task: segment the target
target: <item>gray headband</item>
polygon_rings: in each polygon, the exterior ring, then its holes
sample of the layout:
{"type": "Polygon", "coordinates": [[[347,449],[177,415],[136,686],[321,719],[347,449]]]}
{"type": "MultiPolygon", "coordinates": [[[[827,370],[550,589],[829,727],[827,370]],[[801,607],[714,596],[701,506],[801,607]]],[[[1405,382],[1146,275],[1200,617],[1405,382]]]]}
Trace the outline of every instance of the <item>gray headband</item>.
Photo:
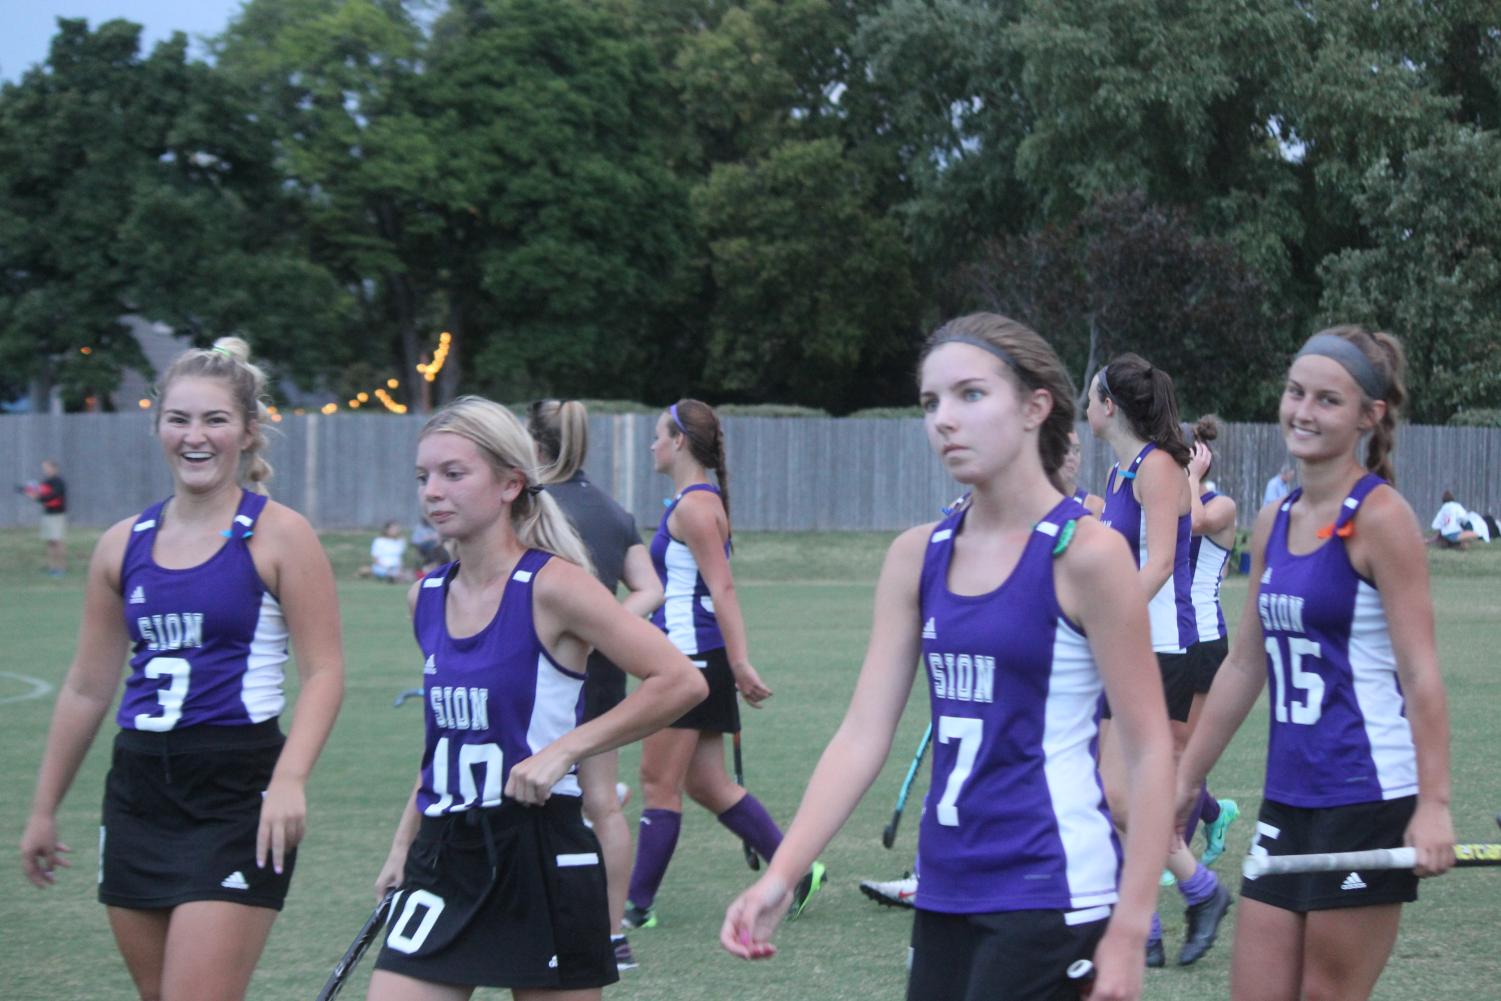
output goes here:
{"type": "Polygon", "coordinates": [[[1350,341],[1333,334],[1319,333],[1310,338],[1299,351],[1295,359],[1310,355],[1327,357],[1339,363],[1357,383],[1369,399],[1384,400],[1389,389],[1389,382],[1376,368],[1362,350],[1350,341]]]}
{"type": "Polygon", "coordinates": [[[949,335],[933,344],[929,352],[949,343],[963,343],[983,350],[998,358],[1005,364],[1025,383],[1030,383],[1030,379],[1026,376],[1014,358],[1002,348],[985,340],[964,335],[949,335]]]}

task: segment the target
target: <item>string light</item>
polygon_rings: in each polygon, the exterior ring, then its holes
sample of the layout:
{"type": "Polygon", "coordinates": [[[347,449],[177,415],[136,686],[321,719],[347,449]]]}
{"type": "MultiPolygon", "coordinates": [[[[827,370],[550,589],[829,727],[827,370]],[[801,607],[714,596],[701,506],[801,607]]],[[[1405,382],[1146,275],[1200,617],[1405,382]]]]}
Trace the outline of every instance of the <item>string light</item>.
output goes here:
{"type": "MultiPolygon", "coordinates": [[[[371,391],[362,391],[348,400],[346,405],[355,411],[371,401],[372,395],[389,413],[406,414],[409,409],[408,405],[397,402],[388,391],[398,389],[402,383],[396,377],[387,377],[383,388],[379,386],[371,391]]],[[[416,369],[428,383],[434,382],[444,366],[451,349],[452,336],[450,332],[442,331],[431,362],[417,364],[416,369]]],[[[338,402],[328,402],[318,409],[323,415],[332,415],[340,409],[338,402]]],[[[273,408],[270,407],[274,420],[280,420],[273,408]]],[[[300,415],[304,412],[299,409],[293,412],[300,415]]]]}
{"type": "Polygon", "coordinates": [[[143,411],[151,408],[152,404],[151,400],[148,398],[142,398],[138,401],[138,405],[143,411]]]}
{"type": "Polygon", "coordinates": [[[92,354],[92,348],[89,346],[84,346],[79,349],[81,354],[87,356],[92,354]]]}
{"type": "Polygon", "coordinates": [[[397,414],[406,414],[408,409],[406,405],[398,403],[392,399],[388,392],[383,388],[379,388],[374,391],[376,397],[388,411],[397,414]]]}
{"type": "Polygon", "coordinates": [[[450,332],[445,331],[440,334],[438,345],[431,362],[426,364],[419,363],[415,368],[424,378],[429,383],[433,382],[443,367],[449,352],[451,340],[450,332]]]}

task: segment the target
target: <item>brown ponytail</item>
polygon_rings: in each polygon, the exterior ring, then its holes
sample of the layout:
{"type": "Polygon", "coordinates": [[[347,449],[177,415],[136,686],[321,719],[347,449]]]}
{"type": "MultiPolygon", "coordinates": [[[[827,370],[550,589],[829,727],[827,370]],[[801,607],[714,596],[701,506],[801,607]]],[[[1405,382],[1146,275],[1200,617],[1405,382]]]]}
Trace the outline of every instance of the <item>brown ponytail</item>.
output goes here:
{"type": "Polygon", "coordinates": [[[1100,400],[1113,399],[1135,435],[1165,451],[1182,467],[1186,467],[1191,454],[1180,427],[1174,384],[1168,373],[1153,366],[1138,354],[1128,353],[1118,357],[1102,369],[1095,386],[1100,400]]]}
{"type": "Polygon", "coordinates": [[[680,400],[668,410],[669,421],[678,433],[686,437],[690,453],[699,464],[714,471],[728,527],[730,523],[730,494],[725,443],[722,423],[711,406],[699,400],[686,398],[680,400]]]}
{"type": "Polygon", "coordinates": [[[1339,337],[1355,345],[1385,381],[1387,388],[1384,398],[1386,409],[1381,419],[1374,424],[1367,445],[1364,466],[1395,486],[1394,456],[1399,415],[1407,399],[1405,380],[1406,359],[1400,340],[1390,333],[1369,330],[1359,325],[1340,325],[1319,332],[1339,337]]]}

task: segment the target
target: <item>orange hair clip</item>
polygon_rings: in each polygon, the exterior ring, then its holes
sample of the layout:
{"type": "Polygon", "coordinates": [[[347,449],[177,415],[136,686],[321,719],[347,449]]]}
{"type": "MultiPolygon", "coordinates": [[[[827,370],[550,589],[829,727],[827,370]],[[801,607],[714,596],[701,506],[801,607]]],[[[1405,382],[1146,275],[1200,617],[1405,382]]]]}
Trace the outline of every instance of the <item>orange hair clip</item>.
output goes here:
{"type": "Polygon", "coordinates": [[[1336,535],[1342,539],[1346,539],[1352,537],[1354,533],[1354,524],[1353,521],[1337,528],[1334,524],[1327,525],[1316,533],[1317,538],[1326,540],[1336,535]]]}

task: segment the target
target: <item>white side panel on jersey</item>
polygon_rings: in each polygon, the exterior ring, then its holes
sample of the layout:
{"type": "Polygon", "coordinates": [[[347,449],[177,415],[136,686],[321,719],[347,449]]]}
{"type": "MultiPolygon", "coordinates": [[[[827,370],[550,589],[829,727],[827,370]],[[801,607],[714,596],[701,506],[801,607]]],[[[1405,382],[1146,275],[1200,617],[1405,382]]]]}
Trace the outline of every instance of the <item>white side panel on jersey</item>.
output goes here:
{"type": "Polygon", "coordinates": [[[1192,567],[1191,588],[1190,592],[1195,616],[1199,641],[1204,642],[1220,637],[1219,600],[1222,573],[1230,553],[1205,536],[1200,541],[1197,559],[1192,567]]]}
{"type": "Polygon", "coordinates": [[[258,723],[279,715],[286,706],[283,688],[283,669],[288,656],[288,632],[284,616],[276,599],[268,592],[264,592],[255,630],[246,659],[246,667],[242,681],[242,701],[252,722],[258,723]]]}
{"type": "MultiPolygon", "coordinates": [[[[576,678],[562,673],[544,653],[538,655],[535,673],[536,681],[532,711],[526,739],[527,745],[533,754],[576,727],[576,710],[583,682],[582,678],[576,678]]],[[[567,774],[554,785],[552,791],[557,794],[578,796],[581,791],[575,774],[567,774]]]]}
{"type": "Polygon", "coordinates": [[[1098,732],[1094,718],[1102,688],[1097,668],[1085,638],[1060,619],[1056,626],[1042,740],[1045,776],[1062,844],[1072,908],[1091,908],[1116,902],[1116,856],[1111,847],[1111,824],[1101,809],[1103,794],[1090,744],[1098,732]]]}
{"type": "MultiPolygon", "coordinates": [[[[1176,595],[1173,578],[1170,574],[1162,587],[1154,595],[1148,605],[1151,641],[1154,651],[1165,653],[1180,653],[1184,651],[1179,641],[1176,595]]],[[[1139,567],[1149,563],[1146,517],[1144,511],[1140,519],[1139,536],[1139,567]]]]}
{"type": "Polygon", "coordinates": [[[1403,713],[1404,701],[1399,690],[1395,657],[1379,592],[1362,580],[1357,586],[1349,645],[1349,659],[1356,699],[1362,716],[1375,770],[1385,800],[1417,794],[1418,789],[1416,760],[1409,722],[1403,713]]]}
{"type": "Polygon", "coordinates": [[[665,584],[664,619],[668,637],[681,652],[690,655],[698,653],[694,609],[694,594],[698,578],[698,567],[689,547],[678,540],[670,538],[663,558],[668,575],[665,584]]]}

